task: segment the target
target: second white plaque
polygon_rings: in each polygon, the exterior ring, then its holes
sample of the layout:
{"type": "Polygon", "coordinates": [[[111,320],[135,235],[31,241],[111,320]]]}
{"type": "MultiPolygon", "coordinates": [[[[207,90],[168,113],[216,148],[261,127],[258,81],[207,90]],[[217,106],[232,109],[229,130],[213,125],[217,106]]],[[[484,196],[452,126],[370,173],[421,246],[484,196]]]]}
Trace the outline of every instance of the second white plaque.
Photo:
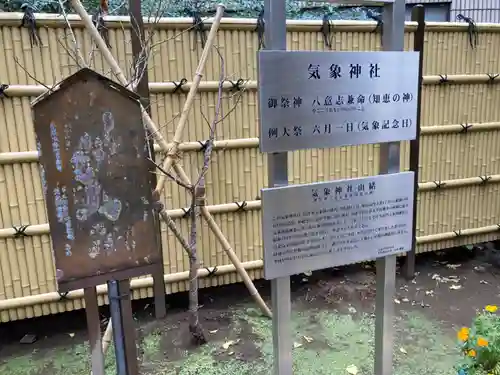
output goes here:
{"type": "Polygon", "coordinates": [[[408,251],[411,247],[414,187],[414,172],[403,172],[395,174],[381,175],[363,178],[262,189],[262,216],[264,248],[264,275],[267,280],[314,270],[349,264],[408,251]]]}

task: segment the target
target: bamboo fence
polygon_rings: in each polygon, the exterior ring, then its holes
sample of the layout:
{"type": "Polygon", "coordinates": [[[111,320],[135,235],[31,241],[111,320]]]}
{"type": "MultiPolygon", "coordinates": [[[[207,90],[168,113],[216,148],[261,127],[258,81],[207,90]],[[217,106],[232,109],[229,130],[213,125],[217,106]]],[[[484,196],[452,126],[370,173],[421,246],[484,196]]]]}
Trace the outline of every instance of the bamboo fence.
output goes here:
{"type": "MultiPolygon", "coordinates": [[[[432,251],[459,245],[497,239],[499,234],[500,140],[500,62],[500,25],[479,24],[479,46],[473,50],[468,43],[467,25],[454,23],[430,23],[426,26],[419,174],[417,233],[418,252],[432,251]]],[[[49,87],[79,69],[67,51],[72,47],[62,17],[55,15],[37,15],[43,46],[30,48],[28,31],[18,28],[22,14],[0,13],[0,67],[0,83],[9,85],[0,101],[0,323],[83,308],[82,291],[74,291],[62,297],[57,293],[52,259],[49,229],[37,162],[38,158],[31,116],[30,101],[49,87]]],[[[223,19],[216,39],[230,76],[225,84],[224,113],[228,113],[241,95],[240,102],[219,126],[211,166],[206,179],[207,207],[252,278],[262,278],[262,251],[259,195],[267,180],[266,160],[258,151],[258,129],[256,68],[257,34],[255,30],[256,20],[223,19]]],[[[171,141],[192,81],[182,81],[196,70],[203,49],[191,30],[192,19],[161,19],[145,26],[153,33],[154,48],[150,60],[149,73],[152,117],[167,142],[171,141]]],[[[379,145],[364,145],[320,150],[305,150],[292,153],[289,159],[290,183],[303,183],[377,174],[379,145]]],[[[179,147],[182,157],[181,163],[188,176],[195,176],[201,165],[204,142],[209,135],[201,112],[210,118],[216,103],[219,68],[217,56],[211,53],[179,147]]],[[[202,220],[200,259],[203,263],[201,287],[240,282],[231,262],[206,223],[202,220]]],[[[188,262],[177,238],[162,224],[162,237],[167,294],[185,290],[187,286],[188,262]]],[[[338,22],[334,24],[334,50],[379,50],[381,37],[373,32],[375,22],[338,22]]],[[[288,26],[288,49],[293,50],[324,50],[320,21],[289,21],[288,26]]],[[[123,17],[107,17],[112,52],[126,76],[132,61],[129,20],[123,17]]],[[[189,200],[183,189],[168,180],[162,198],[178,228],[187,233],[188,220],[184,218],[189,200]]],[[[83,23],[77,16],[69,16],[84,57],[93,49],[90,37],[83,29],[83,23]]],[[[132,279],[134,298],[152,297],[152,277],[132,279]]],[[[110,68],[99,52],[95,52],[94,69],[111,77],[110,68]]],[[[405,43],[408,50],[412,46],[416,23],[406,25],[405,43]]],[[[402,143],[402,169],[409,170],[409,142],[402,143]]],[[[106,286],[98,287],[101,304],[106,302],[106,286]]]]}

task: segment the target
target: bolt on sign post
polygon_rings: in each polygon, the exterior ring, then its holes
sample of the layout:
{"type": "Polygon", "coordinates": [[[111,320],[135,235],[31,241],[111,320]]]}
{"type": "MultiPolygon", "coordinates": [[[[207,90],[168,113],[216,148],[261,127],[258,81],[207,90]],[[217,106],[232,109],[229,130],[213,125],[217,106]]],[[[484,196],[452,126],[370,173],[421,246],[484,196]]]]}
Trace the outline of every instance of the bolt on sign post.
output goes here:
{"type": "Polygon", "coordinates": [[[286,51],[285,0],[266,0],[265,5],[266,49],[258,53],[260,130],[260,150],[268,154],[269,187],[262,189],[262,218],[265,278],[271,280],[273,319],[274,373],[278,375],[292,375],[292,358],[290,276],[302,272],[375,259],[377,264],[376,330],[375,345],[375,375],[392,375],[393,325],[393,297],[395,290],[396,255],[411,250],[414,188],[414,172],[400,172],[399,141],[415,139],[416,133],[419,52],[403,52],[405,9],[405,0],[383,0],[383,52],[326,52],[286,51]],[[288,186],[287,151],[366,144],[380,143],[380,174],[376,176],[288,186]]]}
{"type": "Polygon", "coordinates": [[[40,160],[42,183],[51,232],[58,287],[59,293],[84,288],[87,318],[92,356],[92,375],[105,374],[97,302],[96,286],[107,282],[115,339],[115,353],[120,374],[137,375],[137,357],[130,297],[130,278],[152,273],[162,259],[158,249],[150,178],[151,166],[148,162],[149,150],[143,127],[139,96],[90,69],[85,68],[72,75],[33,102],[34,123],[40,160]]]}

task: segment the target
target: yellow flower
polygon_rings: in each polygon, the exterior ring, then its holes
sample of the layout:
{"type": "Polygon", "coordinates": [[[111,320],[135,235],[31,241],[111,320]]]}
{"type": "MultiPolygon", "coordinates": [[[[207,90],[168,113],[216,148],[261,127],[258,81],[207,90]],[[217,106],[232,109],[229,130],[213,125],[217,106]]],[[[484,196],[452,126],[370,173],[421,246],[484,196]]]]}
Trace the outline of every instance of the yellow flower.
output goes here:
{"type": "Polygon", "coordinates": [[[477,341],[477,345],[480,347],[486,347],[488,344],[488,340],[485,339],[481,337],[479,337],[477,341]]]}
{"type": "Polygon", "coordinates": [[[472,349],[468,351],[468,356],[472,357],[476,357],[476,351],[473,349],[472,349]]]}
{"type": "Polygon", "coordinates": [[[457,335],[458,339],[463,342],[468,340],[469,334],[469,328],[465,327],[463,327],[458,331],[457,335]]]}
{"type": "Polygon", "coordinates": [[[497,311],[498,309],[499,308],[495,305],[488,305],[484,307],[487,312],[493,313],[497,311]]]}

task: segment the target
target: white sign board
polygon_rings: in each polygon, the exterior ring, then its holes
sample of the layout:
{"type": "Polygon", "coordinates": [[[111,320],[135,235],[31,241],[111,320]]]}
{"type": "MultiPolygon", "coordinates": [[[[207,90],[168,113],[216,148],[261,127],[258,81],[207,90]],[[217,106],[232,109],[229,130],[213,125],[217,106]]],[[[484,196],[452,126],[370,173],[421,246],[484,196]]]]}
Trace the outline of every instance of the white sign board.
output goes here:
{"type": "Polygon", "coordinates": [[[263,50],[258,54],[259,75],[260,152],[282,152],[303,149],[333,147],[408,140],[416,139],[417,100],[419,56],[419,52],[371,52],[273,51],[263,50]]]}
{"type": "Polygon", "coordinates": [[[310,271],[344,265],[407,251],[411,249],[413,200],[414,192],[414,172],[403,172],[395,174],[380,175],[371,177],[262,189],[262,217],[264,248],[264,275],[267,280],[310,271]]]}

